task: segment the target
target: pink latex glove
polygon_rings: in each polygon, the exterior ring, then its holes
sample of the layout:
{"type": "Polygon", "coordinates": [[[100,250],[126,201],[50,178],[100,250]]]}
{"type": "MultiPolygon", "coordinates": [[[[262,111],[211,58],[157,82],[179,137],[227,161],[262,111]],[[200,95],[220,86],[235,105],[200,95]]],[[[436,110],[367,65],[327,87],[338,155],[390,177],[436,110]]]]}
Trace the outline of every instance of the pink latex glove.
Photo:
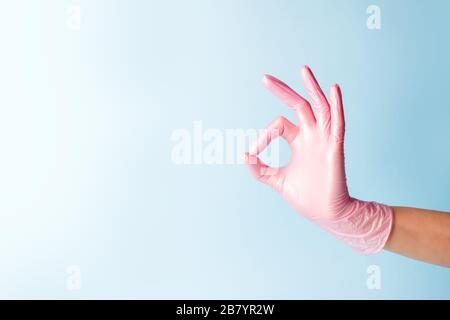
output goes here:
{"type": "Polygon", "coordinates": [[[346,181],[344,159],[344,116],[341,92],[338,85],[332,85],[330,92],[330,103],[326,98],[310,69],[305,66],[300,72],[314,108],[314,113],[307,101],[281,81],[269,75],[264,76],[264,85],[294,111],[299,124],[297,127],[284,117],[278,117],[260,134],[248,153],[245,154],[245,162],[254,176],[260,181],[269,185],[279,192],[297,212],[324,228],[362,254],[375,254],[383,248],[389,236],[393,219],[392,209],[388,206],[374,202],[366,202],[349,197],[346,181]],[[273,168],[266,165],[258,158],[258,154],[263,151],[272,140],[279,136],[288,142],[292,152],[291,159],[285,167],[273,168]]]}

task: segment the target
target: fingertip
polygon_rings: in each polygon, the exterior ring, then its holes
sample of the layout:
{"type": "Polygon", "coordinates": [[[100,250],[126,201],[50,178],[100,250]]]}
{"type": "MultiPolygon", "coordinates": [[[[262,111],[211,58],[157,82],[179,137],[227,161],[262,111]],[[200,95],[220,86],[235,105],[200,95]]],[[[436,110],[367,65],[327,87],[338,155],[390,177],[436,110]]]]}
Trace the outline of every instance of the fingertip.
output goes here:
{"type": "Polygon", "coordinates": [[[308,74],[311,73],[311,70],[309,66],[308,65],[304,65],[301,69],[300,72],[303,76],[308,74]]]}
{"type": "Polygon", "coordinates": [[[258,164],[258,157],[255,155],[248,152],[247,151],[244,155],[245,158],[244,159],[245,164],[251,167],[258,164]]]}
{"type": "Polygon", "coordinates": [[[279,80],[273,76],[269,74],[264,74],[263,79],[263,83],[266,87],[270,87],[272,84],[276,84],[279,83],[279,80]]]}
{"type": "Polygon", "coordinates": [[[335,95],[336,99],[341,99],[341,97],[342,95],[340,86],[336,83],[332,85],[332,93],[335,95]]]}
{"type": "Polygon", "coordinates": [[[336,93],[338,89],[338,85],[335,83],[331,85],[330,90],[330,98],[334,99],[336,95],[336,93]]]}
{"type": "Polygon", "coordinates": [[[246,160],[245,164],[252,175],[253,176],[257,179],[260,179],[262,166],[257,157],[249,155],[248,154],[247,162],[246,160]]]}
{"type": "Polygon", "coordinates": [[[335,82],[332,86],[333,90],[337,91],[335,92],[340,92],[340,86],[336,83],[335,82]]]}
{"type": "Polygon", "coordinates": [[[263,85],[265,85],[267,87],[270,82],[270,75],[266,74],[264,74],[262,80],[263,85]]]}

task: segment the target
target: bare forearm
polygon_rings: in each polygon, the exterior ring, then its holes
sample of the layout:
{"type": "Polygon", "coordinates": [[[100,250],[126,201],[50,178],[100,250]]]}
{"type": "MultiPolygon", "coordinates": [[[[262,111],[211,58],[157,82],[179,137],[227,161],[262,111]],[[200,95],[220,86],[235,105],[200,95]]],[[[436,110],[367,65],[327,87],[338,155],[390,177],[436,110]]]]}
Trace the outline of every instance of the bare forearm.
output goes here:
{"type": "Polygon", "coordinates": [[[423,261],[448,267],[450,267],[450,213],[441,212],[422,209],[402,207],[393,207],[394,215],[394,221],[390,236],[385,246],[385,249],[399,254],[423,261]]]}

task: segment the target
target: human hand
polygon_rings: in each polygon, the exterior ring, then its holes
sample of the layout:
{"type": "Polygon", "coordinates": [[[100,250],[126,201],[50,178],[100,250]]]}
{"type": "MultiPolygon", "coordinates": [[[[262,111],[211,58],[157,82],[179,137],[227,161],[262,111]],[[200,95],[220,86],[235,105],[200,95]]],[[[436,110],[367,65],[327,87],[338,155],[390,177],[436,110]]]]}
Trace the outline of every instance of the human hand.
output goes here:
{"type": "Polygon", "coordinates": [[[245,161],[254,177],[277,190],[295,210],[333,234],[363,254],[372,254],[381,250],[388,238],[392,222],[392,208],[373,202],[367,202],[351,198],[347,189],[344,160],[344,136],[345,126],[341,91],[338,85],[333,85],[330,90],[330,98],[328,102],[309,67],[303,67],[300,73],[314,108],[314,112],[309,103],[301,96],[275,77],[267,75],[263,79],[266,87],[294,111],[299,124],[298,127],[284,117],[278,117],[260,134],[248,153],[245,154],[245,161]],[[285,167],[277,168],[269,167],[257,157],[277,136],[284,138],[290,146],[292,152],[290,161],[285,167]]]}

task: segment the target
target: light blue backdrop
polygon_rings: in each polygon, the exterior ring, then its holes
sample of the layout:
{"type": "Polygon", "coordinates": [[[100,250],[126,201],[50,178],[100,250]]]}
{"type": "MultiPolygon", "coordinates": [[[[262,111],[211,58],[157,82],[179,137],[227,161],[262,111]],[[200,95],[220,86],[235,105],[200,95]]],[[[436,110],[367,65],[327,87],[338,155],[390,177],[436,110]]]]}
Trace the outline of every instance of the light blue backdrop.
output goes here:
{"type": "Polygon", "coordinates": [[[177,128],[192,128],[193,121],[200,120],[208,128],[261,128],[280,113],[293,119],[288,109],[271,96],[260,84],[263,73],[273,73],[304,93],[297,73],[303,64],[309,64],[325,89],[337,81],[343,89],[347,124],[346,156],[349,187],[352,196],[391,204],[450,210],[450,111],[449,94],[450,54],[448,18],[450,3],[443,1],[243,1],[239,0],[147,1],[15,1],[0,3],[0,147],[0,298],[385,298],[450,298],[450,270],[386,253],[366,258],[358,255],[293,212],[275,192],[253,180],[242,165],[174,165],[171,161],[171,133],[177,128]],[[367,8],[371,3],[381,7],[382,30],[367,30],[367,8]],[[382,276],[382,290],[369,290],[366,285],[368,265],[379,265],[382,276]],[[81,290],[68,290],[66,267],[76,264],[81,270],[81,290]],[[81,10],[81,29],[72,26],[73,5],[81,10]]]}

